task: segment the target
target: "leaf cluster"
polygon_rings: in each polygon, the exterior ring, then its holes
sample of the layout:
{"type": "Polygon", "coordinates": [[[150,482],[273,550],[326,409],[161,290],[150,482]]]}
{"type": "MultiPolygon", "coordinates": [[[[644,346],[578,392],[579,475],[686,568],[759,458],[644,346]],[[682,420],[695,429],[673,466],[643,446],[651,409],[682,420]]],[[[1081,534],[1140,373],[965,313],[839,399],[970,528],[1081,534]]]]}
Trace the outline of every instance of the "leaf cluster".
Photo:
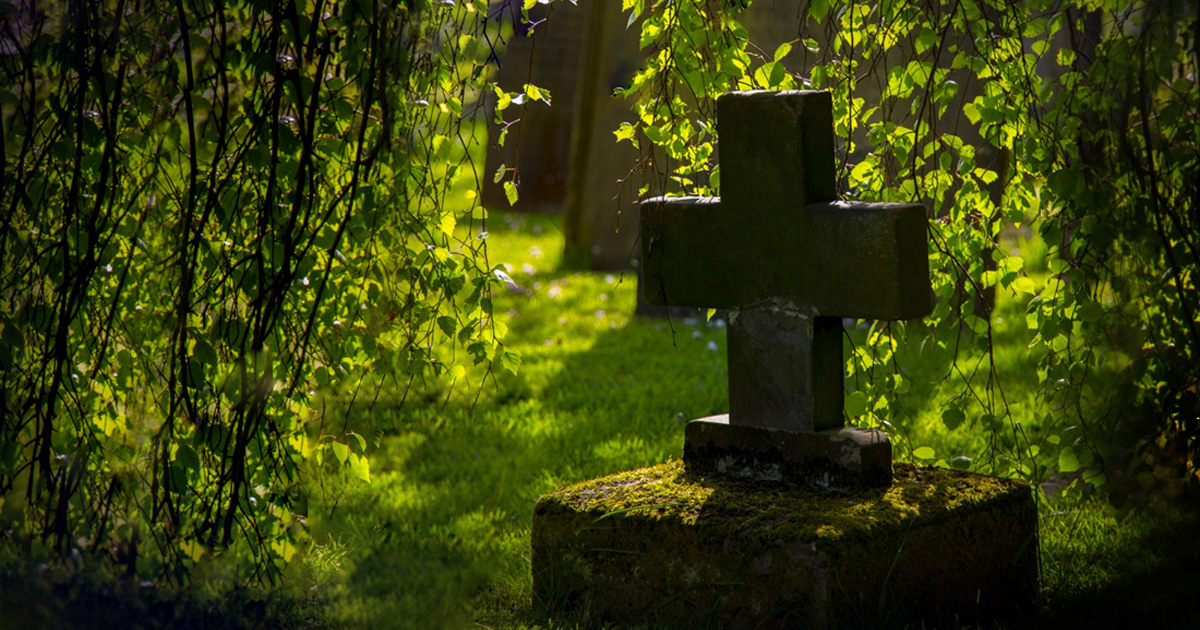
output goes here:
{"type": "MultiPolygon", "coordinates": [[[[648,191],[716,195],[720,184],[713,116],[716,97],[733,89],[820,89],[832,91],[842,195],[869,201],[918,201],[928,206],[935,309],[921,324],[870,322],[866,343],[851,349],[846,370],[857,385],[847,396],[847,418],[904,434],[918,407],[933,404],[950,430],[983,430],[989,437],[987,450],[946,463],[1041,481],[1068,474],[1116,488],[1129,471],[1147,489],[1163,480],[1196,477],[1200,438],[1200,373],[1195,369],[1200,340],[1198,166],[1196,9],[1186,3],[1004,2],[985,0],[862,3],[822,0],[806,3],[799,9],[795,38],[768,51],[757,47],[742,22],[749,3],[624,0],[632,24],[639,21],[648,63],[624,91],[635,99],[636,119],[618,128],[616,137],[641,147],[648,191]],[[1030,368],[1039,383],[1037,400],[1008,400],[993,343],[997,291],[1026,303],[1030,368]],[[940,374],[907,375],[900,357],[906,352],[936,353],[944,367],[940,374]],[[1021,240],[1046,244],[1038,254],[1016,250],[1021,240]],[[1138,460],[1157,462],[1158,469],[1139,467],[1138,460]]],[[[937,459],[931,448],[917,448],[916,458],[937,459]]]]}
{"type": "Polygon", "coordinates": [[[0,526],[33,555],[52,557],[77,547],[109,555],[132,575],[180,580],[204,557],[227,563],[238,577],[270,581],[307,540],[306,503],[299,477],[314,466],[335,465],[369,481],[369,442],[337,422],[322,400],[374,396],[384,386],[405,390],[421,379],[463,380],[464,362],[515,370],[520,358],[503,346],[503,327],[492,318],[491,289],[503,283],[488,264],[476,158],[486,147],[483,105],[500,32],[484,1],[379,3],[371,0],[184,0],[156,3],[70,1],[58,3],[0,2],[0,113],[0,261],[0,526]]]}

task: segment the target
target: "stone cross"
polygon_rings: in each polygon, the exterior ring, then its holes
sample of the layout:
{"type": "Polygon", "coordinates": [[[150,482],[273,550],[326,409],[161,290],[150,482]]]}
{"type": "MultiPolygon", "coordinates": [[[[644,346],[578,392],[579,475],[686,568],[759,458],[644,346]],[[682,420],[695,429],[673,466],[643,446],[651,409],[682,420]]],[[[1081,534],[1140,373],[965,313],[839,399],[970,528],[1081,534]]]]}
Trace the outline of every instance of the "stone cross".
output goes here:
{"type": "Polygon", "coordinates": [[[642,203],[643,295],[650,304],[728,309],[729,414],[690,422],[686,434],[685,463],[718,472],[765,478],[794,478],[815,485],[852,485],[890,481],[891,448],[882,432],[843,428],[842,318],[905,320],[927,314],[931,308],[925,209],[921,204],[861,203],[837,201],[831,95],[816,91],[726,93],[717,100],[721,198],[653,198],[642,203]]]}

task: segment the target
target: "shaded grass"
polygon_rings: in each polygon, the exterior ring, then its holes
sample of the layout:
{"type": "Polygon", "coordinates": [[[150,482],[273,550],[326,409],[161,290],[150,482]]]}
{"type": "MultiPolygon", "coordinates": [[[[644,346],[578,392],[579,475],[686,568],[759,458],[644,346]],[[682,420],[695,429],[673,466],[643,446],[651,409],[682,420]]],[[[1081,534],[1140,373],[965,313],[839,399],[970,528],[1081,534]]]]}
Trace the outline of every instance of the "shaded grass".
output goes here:
{"type": "MultiPolygon", "coordinates": [[[[726,410],[725,334],[720,323],[633,318],[636,279],[618,274],[557,272],[562,241],[555,216],[508,215],[491,219],[491,261],[504,264],[518,286],[495,297],[496,309],[511,330],[507,342],[524,356],[519,376],[470,373],[471,385],[429,382],[402,406],[385,390],[373,406],[353,410],[354,429],[371,437],[372,485],[346,480],[339,471],[324,470],[314,478],[309,517],[318,551],[333,543],[345,551],[339,576],[321,587],[335,618],[366,627],[422,627],[479,623],[487,627],[571,627],[587,618],[586,611],[562,621],[534,618],[530,609],[529,524],[536,497],[566,484],[680,456],[684,421],[726,410]]],[[[1139,555],[1138,542],[1193,522],[1176,513],[1119,519],[1102,502],[1071,499],[1071,504],[1043,501],[1043,568],[1049,619],[1122,587],[1124,570],[1136,555],[1150,574],[1163,567],[1167,556],[1139,555]]],[[[941,421],[939,401],[966,379],[939,355],[909,343],[897,360],[914,385],[895,405],[900,414],[897,459],[909,459],[915,446],[932,446],[943,463],[957,455],[976,457],[987,451],[986,430],[971,421],[950,432],[941,421]]],[[[993,316],[997,368],[1016,422],[1036,431],[1036,356],[1026,351],[1025,301],[1002,295],[993,316]]],[[[1168,602],[1190,583],[1176,580],[1162,591],[1168,602]]],[[[850,343],[864,343],[866,331],[850,328],[850,343]]],[[[967,350],[959,361],[981,359],[967,350]]]]}
{"type": "MultiPolygon", "coordinates": [[[[559,620],[535,617],[530,605],[530,513],[538,496],[569,483],[679,457],[685,421],[726,410],[725,328],[717,322],[633,318],[636,280],[620,274],[559,272],[562,239],[556,216],[502,215],[489,219],[491,261],[503,264],[518,286],[495,295],[496,310],[510,329],[507,343],[524,357],[519,376],[470,370],[467,383],[430,379],[409,393],[394,381],[350,404],[345,397],[324,400],[328,422],[367,436],[372,480],[364,484],[330,462],[307,464],[307,515],[314,543],[289,565],[284,590],[267,597],[243,593],[222,605],[189,603],[196,598],[139,592],[106,578],[29,577],[32,565],[5,568],[3,609],[12,610],[25,600],[50,600],[54,606],[23,609],[24,617],[0,614],[0,619],[30,620],[33,626],[60,625],[54,611],[81,619],[74,627],[93,627],[87,620],[137,618],[136,627],[171,627],[193,618],[211,627],[445,627],[570,628],[587,621],[587,610],[559,620]]],[[[1196,515],[1172,508],[1118,514],[1103,503],[1075,496],[1041,502],[1041,536],[1046,628],[1124,619],[1173,623],[1180,604],[1200,590],[1195,571],[1200,555],[1196,515]]],[[[893,402],[898,460],[911,459],[913,447],[930,446],[942,462],[964,455],[980,467],[988,433],[973,417],[953,432],[941,420],[940,400],[963,386],[970,370],[955,371],[943,354],[915,343],[903,345],[897,360],[912,388],[893,402]]],[[[1036,355],[1026,351],[1025,302],[1002,294],[993,314],[997,369],[1014,416],[1037,438],[1036,355]]],[[[866,330],[849,326],[847,348],[865,342],[866,330]]],[[[968,349],[958,358],[965,366],[981,357],[968,349]]]]}

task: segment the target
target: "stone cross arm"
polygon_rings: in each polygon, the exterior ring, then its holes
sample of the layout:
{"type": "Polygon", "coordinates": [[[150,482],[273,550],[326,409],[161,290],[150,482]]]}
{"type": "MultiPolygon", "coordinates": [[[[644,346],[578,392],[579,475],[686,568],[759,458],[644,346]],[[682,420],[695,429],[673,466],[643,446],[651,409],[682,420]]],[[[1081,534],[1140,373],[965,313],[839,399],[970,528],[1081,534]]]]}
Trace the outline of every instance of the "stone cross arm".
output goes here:
{"type": "Polygon", "coordinates": [[[823,202],[782,209],[767,216],[730,207],[717,198],[655,198],[642,204],[643,274],[652,280],[643,284],[646,301],[655,304],[731,309],[753,306],[770,298],[789,301],[796,307],[820,316],[892,320],[919,317],[929,312],[930,298],[925,209],[920,204],[823,202]]]}

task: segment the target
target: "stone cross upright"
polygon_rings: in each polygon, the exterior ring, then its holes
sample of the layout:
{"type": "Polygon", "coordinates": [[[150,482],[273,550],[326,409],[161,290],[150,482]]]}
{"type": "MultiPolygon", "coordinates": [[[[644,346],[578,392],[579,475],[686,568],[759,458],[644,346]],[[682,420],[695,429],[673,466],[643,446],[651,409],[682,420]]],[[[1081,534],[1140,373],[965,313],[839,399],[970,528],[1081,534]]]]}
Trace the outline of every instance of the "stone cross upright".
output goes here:
{"type": "Polygon", "coordinates": [[[895,320],[921,317],[931,310],[925,210],[921,204],[857,203],[837,201],[831,94],[815,91],[726,93],[717,100],[721,198],[653,198],[642,203],[641,227],[644,298],[651,304],[728,309],[729,414],[692,421],[686,429],[684,459],[689,469],[768,479],[785,479],[816,486],[848,486],[891,482],[891,450],[884,433],[843,427],[842,317],[895,320]]]}

